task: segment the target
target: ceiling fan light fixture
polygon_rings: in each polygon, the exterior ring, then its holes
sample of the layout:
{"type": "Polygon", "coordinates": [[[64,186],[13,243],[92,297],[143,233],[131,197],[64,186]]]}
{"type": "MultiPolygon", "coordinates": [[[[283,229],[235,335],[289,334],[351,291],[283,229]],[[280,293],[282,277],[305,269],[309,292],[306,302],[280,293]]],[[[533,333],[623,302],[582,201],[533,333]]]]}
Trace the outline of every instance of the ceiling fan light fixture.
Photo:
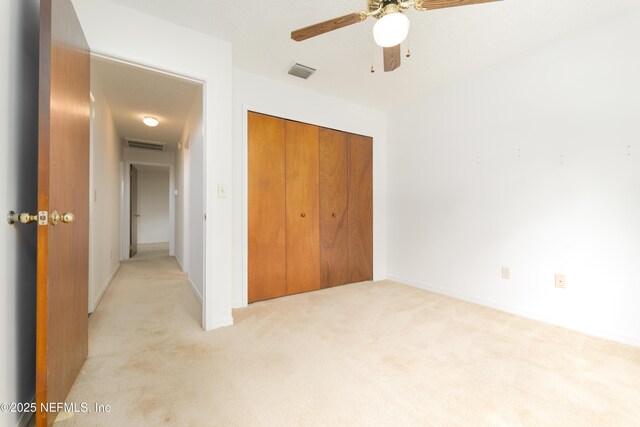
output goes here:
{"type": "Polygon", "coordinates": [[[404,14],[400,12],[396,12],[392,13],[389,13],[380,18],[374,26],[373,31],[374,40],[380,47],[392,47],[402,43],[408,35],[410,24],[408,17],[404,14]]]}

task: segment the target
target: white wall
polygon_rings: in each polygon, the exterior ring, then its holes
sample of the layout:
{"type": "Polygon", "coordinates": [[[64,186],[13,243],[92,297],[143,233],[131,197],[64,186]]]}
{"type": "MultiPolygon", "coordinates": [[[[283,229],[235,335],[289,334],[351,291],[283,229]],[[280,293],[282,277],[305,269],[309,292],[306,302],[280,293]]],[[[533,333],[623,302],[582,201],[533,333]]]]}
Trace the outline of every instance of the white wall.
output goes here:
{"type": "Polygon", "coordinates": [[[189,171],[189,207],[188,211],[189,239],[189,276],[198,293],[202,295],[205,275],[204,266],[204,256],[205,246],[204,235],[205,193],[204,170],[204,146],[202,122],[202,97],[200,93],[195,98],[188,125],[191,129],[187,145],[190,152],[189,171]]]}
{"type": "MultiPolygon", "coordinates": [[[[35,212],[37,208],[37,137],[38,95],[38,55],[39,2],[35,0],[9,0],[0,2],[0,88],[0,171],[2,178],[0,189],[0,214],[4,217],[9,210],[35,212]]],[[[10,226],[3,220],[0,229],[0,402],[32,402],[35,391],[36,234],[36,224],[10,226]]],[[[14,426],[18,424],[20,415],[0,411],[0,426],[14,426]]]]}
{"type": "Polygon", "coordinates": [[[381,280],[387,278],[387,118],[386,114],[363,106],[284,84],[242,71],[235,70],[233,84],[233,126],[234,192],[234,222],[233,226],[234,282],[233,302],[236,308],[247,304],[247,154],[247,110],[254,111],[335,129],[373,137],[374,143],[373,164],[374,208],[374,280],[381,280]]]}
{"type": "Polygon", "coordinates": [[[138,170],[138,201],[137,212],[140,216],[138,219],[138,244],[169,242],[171,229],[169,205],[170,197],[169,185],[170,183],[170,174],[168,169],[164,171],[138,170]]]}
{"type": "Polygon", "coordinates": [[[92,109],[91,128],[90,222],[89,277],[89,311],[93,313],[119,267],[121,240],[121,220],[120,216],[121,208],[120,180],[121,172],[122,144],[109,106],[97,74],[92,71],[91,76],[92,109]]]}
{"type": "Polygon", "coordinates": [[[640,345],[640,243],[640,120],[638,104],[640,97],[640,14],[635,13],[554,43],[491,69],[480,75],[391,114],[389,150],[389,276],[397,280],[624,342],[640,345]],[[567,274],[568,290],[554,288],[554,273],[567,274]],[[511,268],[512,279],[506,282],[500,278],[502,265],[511,268]]]}
{"type": "Polygon", "coordinates": [[[205,223],[204,219],[205,193],[204,169],[203,108],[203,101],[202,92],[198,92],[193,101],[182,136],[182,142],[176,156],[177,184],[178,192],[176,214],[177,222],[176,245],[180,250],[176,249],[176,257],[184,272],[188,273],[191,284],[198,298],[202,299],[204,287],[204,261],[205,251],[204,230],[205,223]]]}
{"type": "MultiPolygon", "coordinates": [[[[98,52],[200,80],[205,84],[204,108],[206,188],[216,188],[219,183],[226,184],[231,183],[231,111],[232,69],[231,44],[103,0],[72,0],[91,49],[98,52]]],[[[206,280],[204,300],[204,326],[207,330],[232,324],[231,306],[231,198],[208,197],[205,208],[207,219],[205,228],[206,252],[206,280]]]]}
{"type": "MultiPolygon", "coordinates": [[[[189,159],[188,150],[185,149],[183,143],[181,142],[176,153],[176,169],[175,184],[177,193],[175,196],[175,256],[182,271],[188,273],[188,240],[189,234],[187,218],[188,213],[189,191],[189,159]]],[[[188,138],[187,132],[188,124],[185,128],[181,141],[184,141],[188,138]]]]}
{"type": "Polygon", "coordinates": [[[129,163],[140,164],[158,165],[175,166],[175,159],[176,155],[174,151],[167,149],[167,151],[159,151],[135,148],[123,147],[123,157],[125,161],[129,163]]]}

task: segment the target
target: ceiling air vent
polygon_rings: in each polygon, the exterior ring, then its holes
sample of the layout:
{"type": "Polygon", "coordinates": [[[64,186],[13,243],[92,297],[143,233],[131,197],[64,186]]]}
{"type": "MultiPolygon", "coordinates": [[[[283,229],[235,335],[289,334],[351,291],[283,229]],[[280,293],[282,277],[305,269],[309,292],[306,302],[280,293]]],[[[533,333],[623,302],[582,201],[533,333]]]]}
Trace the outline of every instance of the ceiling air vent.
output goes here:
{"type": "Polygon", "coordinates": [[[298,63],[294,63],[288,70],[288,74],[307,80],[316,70],[312,68],[298,63]]]}
{"type": "Polygon", "coordinates": [[[144,140],[140,140],[125,138],[125,145],[130,148],[144,149],[148,150],[159,151],[165,151],[166,147],[166,143],[144,140]]]}

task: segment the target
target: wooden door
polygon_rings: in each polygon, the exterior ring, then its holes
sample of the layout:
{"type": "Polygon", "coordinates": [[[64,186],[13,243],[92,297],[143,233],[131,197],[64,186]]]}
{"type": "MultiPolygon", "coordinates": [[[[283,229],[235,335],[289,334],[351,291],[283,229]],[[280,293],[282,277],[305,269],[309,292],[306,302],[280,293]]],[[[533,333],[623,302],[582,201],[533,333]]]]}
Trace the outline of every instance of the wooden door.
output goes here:
{"type": "Polygon", "coordinates": [[[88,349],[88,256],[89,194],[90,64],[88,46],[70,0],[40,0],[40,80],[38,176],[38,206],[40,221],[38,226],[37,263],[36,399],[37,406],[36,426],[52,425],[57,413],[40,411],[42,405],[52,402],[64,402],[72,385],[86,358],[88,349]],[[53,210],[76,215],[74,222],[53,224],[53,210]],[[48,219],[42,217],[48,212],[48,219]]]}
{"type": "Polygon", "coordinates": [[[138,171],[134,165],[130,165],[130,252],[129,257],[131,258],[137,254],[138,226],[138,219],[140,216],[138,212],[138,171]]]}
{"type": "Polygon", "coordinates": [[[273,117],[250,112],[248,118],[248,295],[248,301],[252,302],[287,295],[286,277],[286,246],[285,233],[286,225],[285,192],[285,120],[273,117]]]}
{"type": "Polygon", "coordinates": [[[286,121],[286,271],[287,290],[288,294],[292,294],[320,289],[319,192],[319,127],[296,122],[286,121]]]}
{"type": "Polygon", "coordinates": [[[320,184],[319,190],[320,200],[320,234],[321,284],[323,288],[349,283],[348,258],[348,217],[347,213],[348,195],[348,134],[335,130],[320,128],[319,152],[320,184]]]}
{"type": "Polygon", "coordinates": [[[373,276],[373,180],[372,171],[373,155],[372,138],[356,135],[349,135],[349,182],[348,215],[349,243],[348,253],[349,271],[349,282],[372,280],[373,276]]]}

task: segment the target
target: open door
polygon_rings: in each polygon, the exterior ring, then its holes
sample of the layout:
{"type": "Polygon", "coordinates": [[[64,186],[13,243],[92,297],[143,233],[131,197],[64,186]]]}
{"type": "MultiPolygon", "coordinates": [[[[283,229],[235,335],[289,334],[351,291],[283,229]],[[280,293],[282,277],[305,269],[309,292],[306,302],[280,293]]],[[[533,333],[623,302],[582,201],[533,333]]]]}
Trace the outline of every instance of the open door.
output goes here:
{"type": "Polygon", "coordinates": [[[129,257],[131,258],[137,254],[138,219],[140,216],[138,213],[138,171],[132,164],[130,167],[130,250],[129,257]]]}
{"type": "Polygon", "coordinates": [[[70,0],[40,0],[40,55],[38,183],[37,308],[36,352],[36,425],[42,427],[53,424],[57,415],[55,406],[46,411],[42,409],[52,402],[64,402],[86,358],[88,350],[88,256],[89,216],[90,64],[88,45],[70,0]]]}

